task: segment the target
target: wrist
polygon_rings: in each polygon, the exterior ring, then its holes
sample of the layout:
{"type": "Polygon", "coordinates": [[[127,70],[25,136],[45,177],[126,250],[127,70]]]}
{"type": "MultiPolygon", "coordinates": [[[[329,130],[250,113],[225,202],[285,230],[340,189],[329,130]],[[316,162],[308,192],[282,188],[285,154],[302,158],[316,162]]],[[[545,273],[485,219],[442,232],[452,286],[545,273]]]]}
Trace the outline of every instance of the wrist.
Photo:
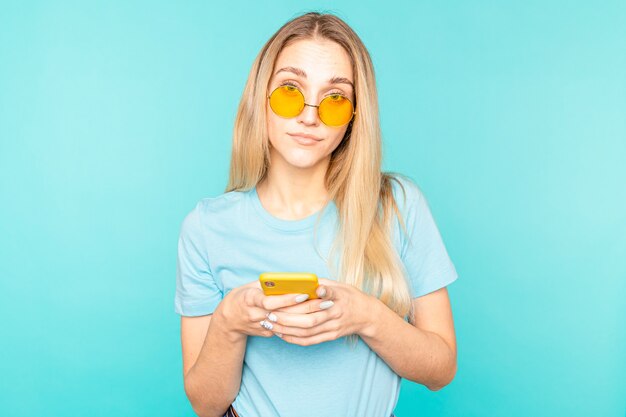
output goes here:
{"type": "Polygon", "coordinates": [[[379,321],[384,311],[383,307],[386,307],[379,299],[371,295],[367,295],[367,305],[362,310],[364,314],[361,327],[357,334],[363,338],[372,338],[376,335],[379,321]]]}
{"type": "Polygon", "coordinates": [[[247,338],[247,335],[239,331],[236,325],[236,317],[229,305],[230,298],[227,296],[222,301],[214,312],[211,321],[211,327],[215,326],[215,330],[220,334],[220,337],[224,338],[233,343],[245,342],[247,338]]]}

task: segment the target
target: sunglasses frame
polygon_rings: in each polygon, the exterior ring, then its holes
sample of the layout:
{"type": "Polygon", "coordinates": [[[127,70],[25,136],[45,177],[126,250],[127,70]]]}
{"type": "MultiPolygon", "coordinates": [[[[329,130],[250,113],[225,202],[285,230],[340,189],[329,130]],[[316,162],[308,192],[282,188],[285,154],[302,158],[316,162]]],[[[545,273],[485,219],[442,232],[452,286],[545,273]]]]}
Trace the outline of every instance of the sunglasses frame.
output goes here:
{"type": "MultiPolygon", "coordinates": [[[[294,87],[300,94],[303,100],[304,105],[301,111],[297,114],[291,117],[285,117],[280,115],[276,113],[270,103],[270,107],[274,113],[278,116],[282,118],[288,119],[296,117],[300,115],[306,106],[313,107],[317,108],[317,113],[318,117],[326,126],[331,127],[342,127],[350,123],[354,118],[356,114],[356,110],[354,105],[351,100],[347,97],[341,94],[335,94],[339,95],[349,102],[353,109],[350,119],[344,124],[335,126],[326,124],[321,118],[319,111],[319,107],[323,101],[330,97],[330,95],[322,99],[318,105],[307,104],[305,99],[304,94],[298,87],[294,87]]],[[[286,86],[284,85],[280,85],[273,90],[267,97],[268,101],[271,97],[271,95],[279,89],[286,86]]]]}

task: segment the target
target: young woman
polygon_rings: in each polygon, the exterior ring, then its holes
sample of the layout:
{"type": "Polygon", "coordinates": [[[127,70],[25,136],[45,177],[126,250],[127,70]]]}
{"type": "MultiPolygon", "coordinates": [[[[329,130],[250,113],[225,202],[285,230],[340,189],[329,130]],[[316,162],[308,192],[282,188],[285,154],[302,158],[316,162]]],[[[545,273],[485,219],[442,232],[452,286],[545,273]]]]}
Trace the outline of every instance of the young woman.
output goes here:
{"type": "Polygon", "coordinates": [[[374,72],[370,56],[356,33],[345,22],[330,14],[308,13],[286,23],[264,46],[253,64],[240,104],[234,130],[230,177],[226,192],[218,197],[202,199],[183,221],[179,242],[175,310],[180,316],[185,390],[195,412],[201,416],[238,415],[242,417],[358,416],[389,417],[398,399],[401,377],[437,390],[448,384],[456,373],[456,343],[451,309],[446,286],[458,278],[427,204],[418,186],[405,177],[381,173],[381,143],[374,72]],[[296,294],[264,296],[258,281],[260,272],[312,272],[321,277],[317,300],[296,294]]]}

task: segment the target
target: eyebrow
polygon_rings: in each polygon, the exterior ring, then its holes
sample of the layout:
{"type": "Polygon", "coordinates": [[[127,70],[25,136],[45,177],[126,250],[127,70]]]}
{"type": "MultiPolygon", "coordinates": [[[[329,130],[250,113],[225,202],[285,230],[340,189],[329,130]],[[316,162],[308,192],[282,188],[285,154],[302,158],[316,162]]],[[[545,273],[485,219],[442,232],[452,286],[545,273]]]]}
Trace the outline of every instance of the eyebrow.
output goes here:
{"type": "MultiPolygon", "coordinates": [[[[291,72],[303,78],[307,78],[306,72],[300,68],[288,66],[280,69],[273,75],[276,75],[281,72],[291,72]]],[[[354,90],[354,85],[348,78],[342,77],[332,77],[329,81],[330,84],[349,84],[354,90]]]]}

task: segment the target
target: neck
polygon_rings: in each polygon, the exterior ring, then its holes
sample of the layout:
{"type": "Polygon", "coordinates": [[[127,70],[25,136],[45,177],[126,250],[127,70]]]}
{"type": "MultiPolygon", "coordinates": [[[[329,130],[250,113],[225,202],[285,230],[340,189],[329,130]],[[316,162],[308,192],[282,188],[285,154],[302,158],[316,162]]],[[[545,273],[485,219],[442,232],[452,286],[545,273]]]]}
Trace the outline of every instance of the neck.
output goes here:
{"type": "Polygon", "coordinates": [[[321,210],[328,201],[328,192],[325,186],[325,175],[331,158],[325,159],[314,166],[305,168],[299,168],[289,164],[279,158],[272,158],[272,163],[269,168],[266,176],[257,186],[257,193],[262,204],[266,210],[276,217],[287,220],[295,220],[307,217],[321,210]]]}

